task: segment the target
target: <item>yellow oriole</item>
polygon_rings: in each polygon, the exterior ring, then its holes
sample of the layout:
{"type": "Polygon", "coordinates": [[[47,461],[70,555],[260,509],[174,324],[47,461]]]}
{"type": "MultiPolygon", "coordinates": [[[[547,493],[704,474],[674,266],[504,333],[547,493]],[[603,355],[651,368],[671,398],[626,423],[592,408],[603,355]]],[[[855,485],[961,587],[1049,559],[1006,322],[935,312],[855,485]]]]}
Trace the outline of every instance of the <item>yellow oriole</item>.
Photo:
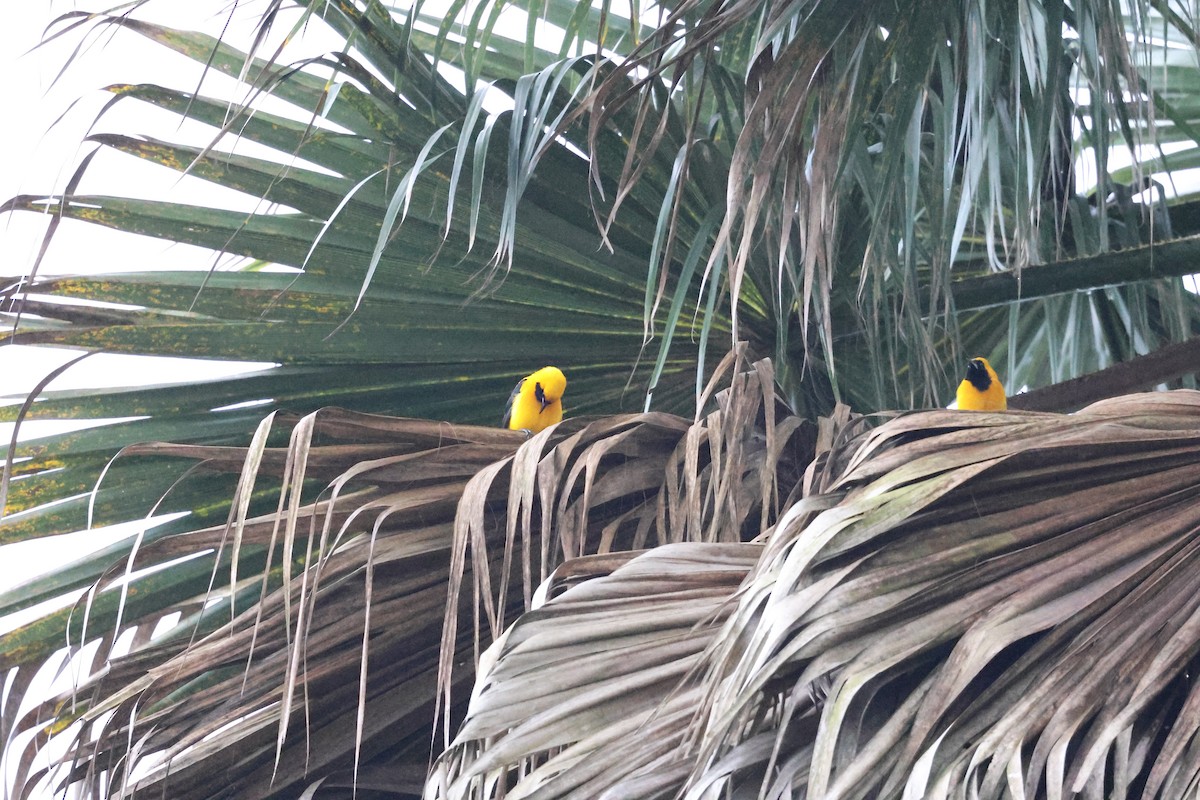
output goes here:
{"type": "Polygon", "coordinates": [[[968,362],[965,379],[959,385],[957,391],[957,407],[961,410],[999,411],[1008,409],[1005,391],[996,372],[984,357],[975,357],[968,362]]]}
{"type": "Polygon", "coordinates": [[[510,396],[501,425],[512,430],[528,430],[532,435],[563,419],[562,397],[566,386],[566,379],[562,371],[556,367],[546,366],[519,381],[510,396]]]}

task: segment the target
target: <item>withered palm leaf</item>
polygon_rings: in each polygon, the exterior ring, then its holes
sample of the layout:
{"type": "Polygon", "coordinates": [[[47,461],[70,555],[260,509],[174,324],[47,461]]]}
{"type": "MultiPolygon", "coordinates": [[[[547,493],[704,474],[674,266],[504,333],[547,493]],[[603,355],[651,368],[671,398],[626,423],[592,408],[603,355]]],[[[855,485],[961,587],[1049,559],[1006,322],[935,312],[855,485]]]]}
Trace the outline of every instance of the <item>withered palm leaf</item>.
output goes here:
{"type": "Polygon", "coordinates": [[[824,451],[809,470],[809,495],[793,505],[762,541],[719,554],[685,544],[652,552],[599,580],[572,588],[514,625],[478,686],[462,730],[426,791],[438,797],[713,797],[725,790],[735,797],[1191,797],[1200,769],[1196,739],[1198,697],[1191,677],[1200,647],[1200,504],[1200,392],[1121,396],[1075,414],[920,412],[901,417],[865,433],[859,424],[825,429],[824,451]],[[669,611],[673,594],[697,583],[707,591],[690,610],[648,614],[656,593],[669,611]],[[555,687],[549,697],[512,704],[521,692],[538,685],[555,687]],[[588,654],[604,650],[603,638],[620,651],[605,662],[588,654]],[[758,559],[739,586],[731,578],[748,559],[758,559]],[[593,596],[609,597],[600,618],[593,596]],[[566,653],[578,653],[579,667],[561,661],[566,653]]]}
{"type": "MultiPolygon", "coordinates": [[[[154,792],[180,798],[292,796],[321,781],[323,797],[386,783],[392,796],[419,792],[436,726],[439,680],[448,721],[461,718],[475,654],[533,601],[533,589],[571,556],[613,553],[677,541],[740,542],[773,522],[781,508],[780,488],[797,484],[811,452],[811,429],[790,418],[776,420],[773,375],[766,361],[736,376],[718,398],[720,408],[696,423],[659,413],[599,419],[574,418],[525,442],[518,432],[325,409],[293,423],[288,447],[267,447],[270,416],[249,449],[148,444],[131,451],[196,459],[204,469],[241,470],[229,524],[158,539],[135,551],[137,561],[113,568],[75,612],[90,619],[73,644],[81,681],[73,689],[20,715],[24,684],[6,698],[10,743],[30,730],[59,737],[67,747],[58,772],[47,777],[33,768],[33,742],[16,784],[27,794],[42,786],[82,780],[111,792],[154,792]],[[182,558],[196,558],[216,572],[186,602],[150,611],[136,607],[137,573],[182,558]],[[476,625],[462,625],[458,596],[465,582],[474,585],[476,625]],[[252,494],[275,494],[276,512],[251,516],[252,494]],[[156,624],[178,612],[184,619],[151,637],[156,624]],[[205,777],[223,775],[219,788],[205,777]]],[[[557,572],[559,583],[580,580],[576,566],[557,572]]],[[[744,369],[739,355],[724,363],[744,369]]],[[[20,664],[15,653],[2,666],[20,664]]]]}

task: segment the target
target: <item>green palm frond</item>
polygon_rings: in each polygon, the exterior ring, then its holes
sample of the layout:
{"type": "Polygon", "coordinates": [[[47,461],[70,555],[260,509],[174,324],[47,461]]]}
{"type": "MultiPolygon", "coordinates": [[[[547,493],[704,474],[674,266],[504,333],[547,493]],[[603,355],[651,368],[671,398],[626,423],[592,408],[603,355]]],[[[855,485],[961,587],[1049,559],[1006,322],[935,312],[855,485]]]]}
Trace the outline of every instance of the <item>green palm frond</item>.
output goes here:
{"type": "MultiPolygon", "coordinates": [[[[317,4],[330,23],[362,47],[306,65],[335,69],[334,80],[247,55],[210,37],[123,18],[120,25],[229,75],[252,81],[251,90],[291,105],[290,117],[152,84],[109,87],[118,103],[143,102],[213,127],[213,145],[204,147],[112,133],[93,136],[98,146],[196,176],[264,200],[254,214],[109,195],[20,196],[3,206],[142,233],[293,268],[301,272],[148,272],[21,282],[5,291],[4,320],[18,325],[7,341],[139,354],[255,360],[283,365],[272,372],[222,381],[199,393],[162,388],[123,394],[46,394],[29,419],[104,418],[116,407],[137,407],[152,418],[92,432],[98,450],[92,457],[64,438],[17,453],[36,455],[20,467],[31,490],[52,462],[65,492],[35,494],[42,503],[92,488],[103,460],[99,452],[150,439],[220,443],[248,435],[261,411],[210,411],[254,400],[302,414],[328,404],[477,423],[495,420],[516,379],[545,363],[561,363],[569,375],[571,413],[640,410],[652,386],[655,408],[691,410],[710,336],[729,336],[723,301],[696,307],[699,251],[662,254],[662,279],[677,296],[671,308],[648,308],[644,287],[657,224],[653,215],[609,233],[610,248],[602,250],[585,189],[589,166],[569,139],[547,139],[521,112],[484,113],[481,94],[469,98],[440,78],[412,40],[422,38],[377,5],[362,11],[317,4]],[[509,183],[530,146],[550,145],[518,191],[509,183]],[[271,149],[275,158],[240,156],[225,145],[232,138],[271,149]],[[674,339],[656,360],[644,348],[666,329],[674,339]],[[84,306],[58,303],[60,297],[87,298],[84,306]],[[173,434],[155,430],[169,418],[173,434]]],[[[562,107],[589,67],[586,59],[554,65],[559,84],[505,77],[504,67],[480,75],[528,104],[534,120],[549,107],[562,107]]],[[[133,495],[113,518],[137,516],[155,500],[150,492],[133,495]]],[[[42,533],[79,528],[84,520],[73,513],[42,533]]]]}
{"type": "MultiPolygon", "coordinates": [[[[730,157],[728,208],[706,268],[727,273],[734,288],[752,282],[793,322],[778,349],[784,373],[816,368],[847,401],[867,400],[870,407],[920,407],[944,402],[962,356],[981,351],[997,356],[1022,319],[985,321],[957,306],[974,277],[997,271],[1010,274],[1004,295],[1020,297],[1023,269],[1196,233],[1184,202],[1165,210],[1161,190],[1150,203],[1133,202],[1152,174],[1173,162],[1161,147],[1190,143],[1173,163],[1181,168],[1194,153],[1195,109],[1185,100],[1196,73],[1193,27],[1187,18],[1161,4],[1058,3],[994,4],[864,3],[848,14],[841,3],[810,0],[716,4],[698,0],[674,5],[669,20],[589,96],[593,131],[633,106],[645,120],[629,150],[644,160],[655,154],[657,122],[667,112],[646,93],[629,90],[631,75],[645,86],[687,74],[696,96],[717,83],[715,64],[727,64],[726,37],[741,42],[748,28],[756,45],[743,66],[747,91],[745,119],[730,157]],[[1095,158],[1100,187],[1077,185],[1076,169],[1095,158]],[[1133,148],[1134,167],[1109,169],[1110,150],[1133,148]],[[855,368],[864,356],[874,354],[875,378],[855,368]],[[968,336],[984,344],[964,353],[968,336]]],[[[1168,338],[1181,341],[1196,332],[1197,310],[1191,297],[1180,297],[1166,315],[1180,321],[1168,338]]],[[[1082,342],[1079,364],[1107,365],[1114,354],[1082,342]]],[[[1038,385],[1046,373],[1014,360],[1016,384],[1038,385]]],[[[1151,319],[1128,320],[1127,339],[1146,338],[1151,319]]],[[[1068,321],[1058,313],[1046,320],[1043,338],[1068,321]]],[[[1146,305],[1135,291],[1123,298],[1144,313],[1146,305]]],[[[1132,272],[1112,283],[1146,280],[1132,272]]],[[[1172,180],[1169,172],[1156,178],[1160,190],[1172,180]]],[[[1180,201],[1190,200],[1192,190],[1182,184],[1180,201]]],[[[1088,288],[1109,286],[1096,275],[1088,288]]],[[[627,168],[622,182],[637,180],[627,168]]]]}

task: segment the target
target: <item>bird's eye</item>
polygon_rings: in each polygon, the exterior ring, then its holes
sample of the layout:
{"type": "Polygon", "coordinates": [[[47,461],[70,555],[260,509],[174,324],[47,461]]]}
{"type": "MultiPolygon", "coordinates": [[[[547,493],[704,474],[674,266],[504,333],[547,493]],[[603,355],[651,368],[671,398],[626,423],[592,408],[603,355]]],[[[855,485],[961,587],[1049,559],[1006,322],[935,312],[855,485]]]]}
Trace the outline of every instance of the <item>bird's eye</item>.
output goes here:
{"type": "Polygon", "coordinates": [[[535,386],[535,397],[539,403],[545,403],[546,401],[545,393],[541,384],[537,383],[535,386]]]}

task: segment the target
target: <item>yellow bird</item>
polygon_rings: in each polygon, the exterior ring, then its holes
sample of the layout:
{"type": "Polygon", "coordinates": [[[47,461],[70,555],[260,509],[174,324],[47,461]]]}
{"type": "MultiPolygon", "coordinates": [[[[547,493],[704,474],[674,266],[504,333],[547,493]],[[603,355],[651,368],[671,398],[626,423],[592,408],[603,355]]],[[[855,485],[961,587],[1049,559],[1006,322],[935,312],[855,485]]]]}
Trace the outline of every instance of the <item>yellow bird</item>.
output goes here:
{"type": "Polygon", "coordinates": [[[1000,411],[1008,409],[1005,391],[996,372],[984,357],[975,357],[968,362],[965,379],[959,385],[957,391],[957,407],[961,410],[1000,411]]]}
{"type": "Polygon", "coordinates": [[[510,396],[501,425],[512,430],[528,430],[531,434],[539,432],[563,419],[562,399],[567,381],[562,371],[555,366],[546,366],[519,381],[510,396]]]}

